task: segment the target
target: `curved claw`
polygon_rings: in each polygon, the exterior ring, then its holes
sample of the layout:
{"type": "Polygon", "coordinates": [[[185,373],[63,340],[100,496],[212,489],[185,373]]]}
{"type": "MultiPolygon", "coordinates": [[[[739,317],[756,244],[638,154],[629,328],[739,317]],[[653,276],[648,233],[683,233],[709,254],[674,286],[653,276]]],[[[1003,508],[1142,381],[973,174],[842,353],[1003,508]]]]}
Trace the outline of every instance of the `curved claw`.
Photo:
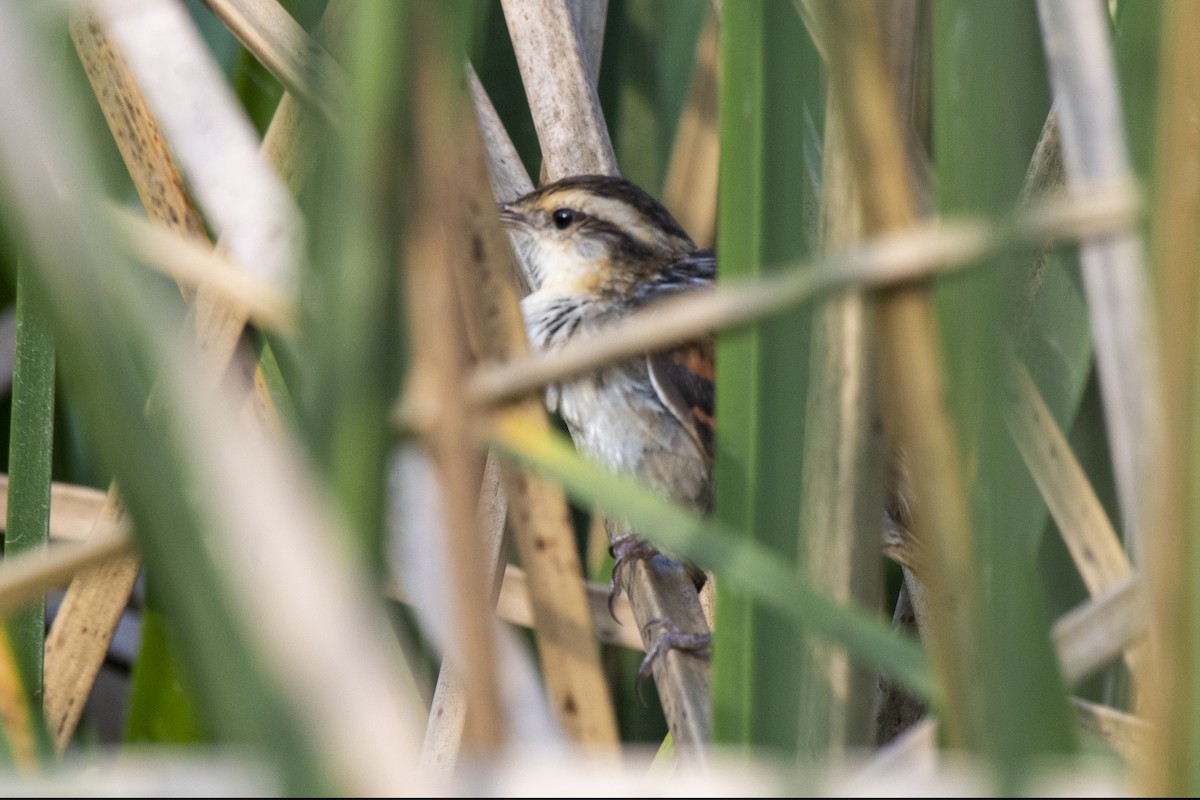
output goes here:
{"type": "Polygon", "coordinates": [[[613,538],[609,548],[609,553],[614,559],[608,601],[608,608],[614,621],[619,621],[615,612],[614,604],[623,586],[623,577],[632,561],[649,559],[658,554],[658,550],[641,538],[631,533],[625,533],[613,538]]]}
{"type": "Polygon", "coordinates": [[[636,688],[639,700],[645,704],[642,692],[642,682],[651,672],[656,661],[664,656],[667,651],[673,649],[687,651],[699,658],[710,658],[712,639],[711,633],[682,633],[670,619],[659,618],[649,621],[642,631],[643,641],[647,638],[653,628],[660,627],[664,629],[647,649],[646,654],[639,667],[636,688]]]}

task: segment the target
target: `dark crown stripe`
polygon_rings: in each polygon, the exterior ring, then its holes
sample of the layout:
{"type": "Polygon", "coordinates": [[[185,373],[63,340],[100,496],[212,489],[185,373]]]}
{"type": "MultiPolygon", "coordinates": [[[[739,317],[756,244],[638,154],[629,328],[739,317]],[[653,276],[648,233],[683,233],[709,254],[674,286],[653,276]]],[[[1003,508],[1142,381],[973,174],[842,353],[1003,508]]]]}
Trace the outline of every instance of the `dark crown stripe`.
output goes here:
{"type": "Polygon", "coordinates": [[[536,196],[543,197],[564,189],[579,189],[623,203],[635,209],[654,226],[686,241],[692,242],[687,234],[661,203],[639,187],[627,180],[618,177],[598,175],[582,175],[566,178],[544,186],[535,191],[536,196]]]}
{"type": "Polygon", "coordinates": [[[640,261],[653,258],[654,252],[649,246],[632,236],[621,227],[606,220],[597,217],[587,216],[582,221],[582,225],[589,231],[604,237],[611,245],[611,256],[623,260],[627,259],[640,261]]]}

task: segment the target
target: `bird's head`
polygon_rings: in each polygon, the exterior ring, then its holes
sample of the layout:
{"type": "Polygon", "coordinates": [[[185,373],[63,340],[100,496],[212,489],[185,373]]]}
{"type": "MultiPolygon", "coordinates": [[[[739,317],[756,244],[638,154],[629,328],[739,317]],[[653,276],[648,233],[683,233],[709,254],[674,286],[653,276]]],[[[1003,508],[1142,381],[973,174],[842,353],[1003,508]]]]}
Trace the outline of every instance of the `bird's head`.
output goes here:
{"type": "Polygon", "coordinates": [[[588,175],[568,178],[551,183],[500,207],[501,222],[519,235],[520,245],[536,270],[537,288],[576,294],[605,295],[632,291],[632,287],[672,262],[679,261],[697,248],[673,217],[657,200],[629,181],[615,177],[588,175]]]}

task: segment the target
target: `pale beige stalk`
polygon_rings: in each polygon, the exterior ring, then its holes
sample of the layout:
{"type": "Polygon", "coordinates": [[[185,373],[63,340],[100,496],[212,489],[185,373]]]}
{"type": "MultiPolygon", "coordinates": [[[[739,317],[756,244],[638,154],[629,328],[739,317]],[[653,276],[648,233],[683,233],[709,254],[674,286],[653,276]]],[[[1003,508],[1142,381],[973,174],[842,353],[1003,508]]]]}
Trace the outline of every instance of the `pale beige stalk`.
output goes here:
{"type": "Polygon", "coordinates": [[[462,321],[462,299],[454,279],[454,266],[471,257],[471,244],[456,219],[460,214],[460,148],[455,144],[461,115],[457,96],[448,91],[454,84],[440,31],[428,15],[418,15],[410,22],[417,26],[413,115],[417,186],[425,187],[406,241],[405,266],[409,320],[418,385],[429,394],[433,411],[423,431],[424,446],[436,466],[444,508],[446,562],[452,573],[450,662],[464,683],[466,704],[466,745],[473,756],[494,756],[505,742],[508,728],[499,694],[489,572],[495,576],[495,567],[486,563],[479,541],[476,508],[482,478],[481,463],[472,438],[473,416],[462,390],[469,354],[462,321]]]}
{"type": "Polygon", "coordinates": [[[505,16],[542,151],[546,180],[552,180],[578,174],[617,174],[617,166],[595,89],[588,75],[588,67],[565,0],[502,0],[505,16]]]}
{"type": "Polygon", "coordinates": [[[343,118],[338,99],[345,96],[346,77],[340,65],[318,44],[303,29],[276,0],[204,0],[213,12],[257,60],[294,96],[315,107],[329,124],[336,128],[342,126],[343,118]]]}
{"type": "MultiPolygon", "coordinates": [[[[617,744],[616,722],[592,632],[581,564],[570,524],[567,504],[561,489],[509,465],[504,465],[502,475],[515,542],[528,575],[538,647],[550,702],[561,725],[571,739],[587,746],[611,751],[617,744]]],[[[467,132],[455,138],[459,145],[456,175],[458,192],[457,229],[464,232],[464,257],[454,262],[454,278],[464,313],[464,322],[483,362],[502,361],[529,351],[512,276],[511,252],[496,215],[490,193],[489,165],[484,153],[484,142],[467,132]]],[[[550,424],[539,399],[526,396],[521,402],[546,425],[550,424]]],[[[473,130],[468,124],[458,126],[463,131],[473,130]]]]}
{"type": "MultiPolygon", "coordinates": [[[[878,554],[884,497],[885,444],[878,425],[879,405],[871,377],[875,372],[875,347],[870,335],[873,302],[858,291],[836,293],[814,311],[801,490],[800,544],[805,573],[815,588],[844,603],[856,601],[867,609],[879,606],[880,562],[878,554]]],[[[808,667],[812,678],[804,683],[799,728],[812,738],[802,744],[808,752],[841,754],[846,747],[869,744],[875,677],[869,670],[856,669],[843,650],[812,642],[808,667]]],[[[839,119],[830,106],[826,114],[820,231],[823,251],[845,248],[862,236],[860,204],[839,119]]]]}
{"type": "Polygon", "coordinates": [[[1052,635],[1064,677],[1068,683],[1076,683],[1108,663],[1144,635],[1147,627],[1146,605],[1142,586],[1136,577],[1131,577],[1071,610],[1058,619],[1052,627],[1052,635]]]}
{"type": "MultiPolygon", "coordinates": [[[[1150,495],[1140,498],[1152,515],[1141,545],[1151,613],[1150,637],[1155,669],[1144,693],[1144,715],[1153,727],[1142,754],[1141,790],[1149,795],[1190,794],[1196,790],[1196,771],[1193,759],[1199,745],[1195,717],[1198,706],[1196,675],[1200,667],[1200,622],[1196,610],[1196,576],[1200,563],[1196,535],[1200,499],[1197,495],[1198,410],[1200,403],[1196,346],[1200,308],[1200,274],[1196,269],[1200,245],[1200,142],[1197,138],[1196,111],[1200,104],[1200,53],[1192,35],[1200,26],[1200,5],[1190,2],[1164,3],[1155,151],[1156,171],[1151,235],[1157,276],[1158,346],[1162,380],[1163,445],[1156,477],[1160,482],[1139,484],[1150,495]]],[[[1144,350],[1137,358],[1151,361],[1157,352],[1144,350]]],[[[1136,380],[1126,371],[1123,380],[1136,380]]]]}
{"type": "MultiPolygon", "coordinates": [[[[467,718],[467,687],[457,671],[449,664],[443,661],[431,701],[421,758],[422,764],[440,774],[451,774],[458,760],[467,718]]],[[[507,499],[502,488],[499,459],[489,452],[480,486],[477,510],[487,583],[490,588],[488,602],[495,604],[497,591],[502,598],[508,577],[502,567],[508,546],[507,525],[507,499]]],[[[393,596],[405,603],[410,601],[401,592],[393,592],[393,596]]],[[[521,599],[528,609],[527,592],[521,599]]],[[[510,619],[499,612],[500,619],[510,619]]]]}
{"type": "MultiPolygon", "coordinates": [[[[86,539],[105,502],[106,492],[94,488],[58,482],[53,482],[51,488],[50,535],[52,540],[76,541],[86,539]]],[[[9,480],[7,474],[0,474],[0,516],[6,517],[7,512],[9,480]]]]}
{"type": "MultiPolygon", "coordinates": [[[[1136,562],[1142,532],[1147,526],[1148,501],[1159,482],[1159,451],[1162,445],[1159,373],[1155,345],[1157,333],[1149,316],[1149,292],[1140,238],[1134,230],[1081,244],[1080,257],[1118,495],[1122,512],[1126,548],[1136,562]]],[[[1126,144],[1108,17],[1102,5],[1085,0],[1037,0],[1062,146],[1068,192],[1078,192],[1080,184],[1097,181],[1117,182],[1134,180],[1126,144]]]]}
{"type": "MultiPolygon", "coordinates": [[[[1084,470],[1075,458],[1069,443],[1059,428],[1026,369],[1009,351],[1008,357],[1009,380],[1015,395],[1006,412],[1007,425],[1044,499],[1090,595],[1095,598],[1131,578],[1132,571],[1128,558],[1112,525],[1084,470]]],[[[1144,647],[1138,646],[1126,651],[1126,661],[1135,679],[1141,676],[1148,653],[1144,647]]]]}

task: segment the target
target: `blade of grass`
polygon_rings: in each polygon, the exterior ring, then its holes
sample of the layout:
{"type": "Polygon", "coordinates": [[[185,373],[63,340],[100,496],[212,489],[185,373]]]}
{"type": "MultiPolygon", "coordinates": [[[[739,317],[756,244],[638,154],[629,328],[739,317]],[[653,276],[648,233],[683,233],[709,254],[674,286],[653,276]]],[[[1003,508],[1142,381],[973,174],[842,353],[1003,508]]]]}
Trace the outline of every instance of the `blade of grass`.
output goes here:
{"type": "Polygon", "coordinates": [[[919,647],[869,617],[865,612],[835,603],[815,591],[781,560],[717,521],[707,521],[668,503],[649,490],[582,459],[562,437],[531,423],[529,416],[515,410],[496,415],[488,437],[501,452],[561,482],[568,492],[584,501],[618,511],[640,530],[646,530],[657,547],[715,570],[719,580],[784,615],[810,633],[846,647],[852,656],[907,684],[924,697],[932,697],[936,689],[919,647]]]}
{"type": "MultiPolygon", "coordinates": [[[[753,274],[761,269],[762,136],[763,116],[763,2],[748,2],[721,6],[720,173],[730,177],[719,181],[718,213],[736,224],[727,225],[718,220],[721,280],[727,280],[731,270],[742,269],[753,274]]],[[[713,468],[717,519],[735,527],[753,525],[753,488],[756,406],[748,391],[756,386],[753,377],[760,334],[753,332],[739,337],[720,336],[717,351],[716,411],[721,419],[713,468]]],[[[752,599],[743,592],[734,592],[723,582],[714,625],[721,629],[721,646],[714,651],[714,735],[716,742],[747,744],[750,740],[755,681],[753,675],[752,599]]]]}
{"type": "Polygon", "coordinates": [[[376,564],[382,540],[386,454],[390,442],[385,434],[387,405],[398,390],[406,352],[401,293],[401,235],[409,211],[403,205],[403,188],[410,158],[407,148],[409,83],[396,83],[395,75],[408,73],[409,22],[402,4],[358,4],[348,24],[347,41],[354,44],[349,63],[351,80],[341,113],[357,121],[322,161],[314,189],[304,195],[312,223],[311,258],[302,273],[299,353],[303,427],[313,452],[330,480],[364,557],[376,564]]]}
{"type": "MultiPolygon", "coordinates": [[[[1024,784],[1035,758],[1075,751],[1074,728],[1049,636],[1051,619],[1034,547],[1046,524],[1043,502],[1005,425],[1006,398],[1011,394],[1004,342],[1023,279],[1022,260],[1010,254],[985,261],[979,269],[937,284],[935,303],[944,343],[949,408],[954,414],[977,556],[971,591],[984,600],[973,636],[978,649],[976,709],[987,722],[975,744],[991,758],[1001,787],[1011,790],[1024,784]]],[[[1047,116],[1049,99],[1036,17],[1031,4],[980,5],[946,2],[934,9],[933,103],[933,154],[939,170],[937,201],[942,212],[1004,213],[1020,201],[1026,172],[1047,116]],[[976,146],[983,136],[990,140],[987,148],[976,146]]]]}
{"type": "MultiPolygon", "coordinates": [[[[163,605],[154,595],[157,588],[149,576],[146,583],[147,602],[141,617],[141,639],[135,678],[130,688],[129,703],[122,735],[126,744],[165,745],[185,745],[209,741],[215,738],[211,727],[201,722],[199,709],[194,699],[197,695],[188,678],[187,665],[179,662],[179,650],[170,644],[168,621],[160,609],[163,605]]],[[[115,562],[96,568],[102,570],[115,562]]]]}
{"type": "MultiPolygon", "coordinates": [[[[944,697],[941,713],[950,741],[959,746],[980,746],[987,736],[982,720],[981,686],[973,680],[982,664],[975,633],[980,630],[981,586],[976,575],[974,549],[954,425],[942,401],[946,388],[929,288],[920,284],[890,291],[881,298],[878,330],[882,368],[880,378],[887,390],[886,419],[911,468],[913,529],[918,538],[927,537],[929,572],[930,649],[944,697]]],[[[870,233],[901,229],[913,223],[918,211],[908,172],[908,159],[895,117],[895,103],[883,65],[875,8],[863,3],[829,3],[816,6],[818,25],[828,46],[831,89],[847,130],[854,130],[852,160],[864,199],[864,229],[870,233]]]]}
{"type": "MultiPolygon", "coordinates": [[[[722,45],[720,251],[719,281],[728,282],[766,276],[815,249],[820,148],[805,148],[806,126],[821,125],[825,105],[817,54],[794,10],[784,4],[748,3],[724,9],[722,45]]],[[[808,529],[800,527],[796,496],[801,484],[802,456],[794,449],[805,433],[804,399],[808,380],[808,348],[813,323],[808,307],[798,307],[717,339],[717,437],[714,476],[716,514],[720,520],[789,563],[797,563],[808,529]]],[[[801,728],[796,722],[803,684],[813,678],[795,669],[805,643],[791,621],[723,583],[718,586],[717,628],[723,632],[714,654],[714,697],[718,741],[795,749],[801,728]]]]}
{"type": "MultiPolygon", "coordinates": [[[[9,498],[4,544],[5,558],[48,545],[51,492],[51,461],[53,441],[55,392],[55,362],[54,345],[43,310],[31,294],[27,264],[19,264],[17,280],[17,316],[9,463],[9,498]]],[[[6,624],[9,639],[32,708],[40,710],[43,702],[43,669],[45,642],[45,600],[44,596],[8,618],[6,624]]]]}

